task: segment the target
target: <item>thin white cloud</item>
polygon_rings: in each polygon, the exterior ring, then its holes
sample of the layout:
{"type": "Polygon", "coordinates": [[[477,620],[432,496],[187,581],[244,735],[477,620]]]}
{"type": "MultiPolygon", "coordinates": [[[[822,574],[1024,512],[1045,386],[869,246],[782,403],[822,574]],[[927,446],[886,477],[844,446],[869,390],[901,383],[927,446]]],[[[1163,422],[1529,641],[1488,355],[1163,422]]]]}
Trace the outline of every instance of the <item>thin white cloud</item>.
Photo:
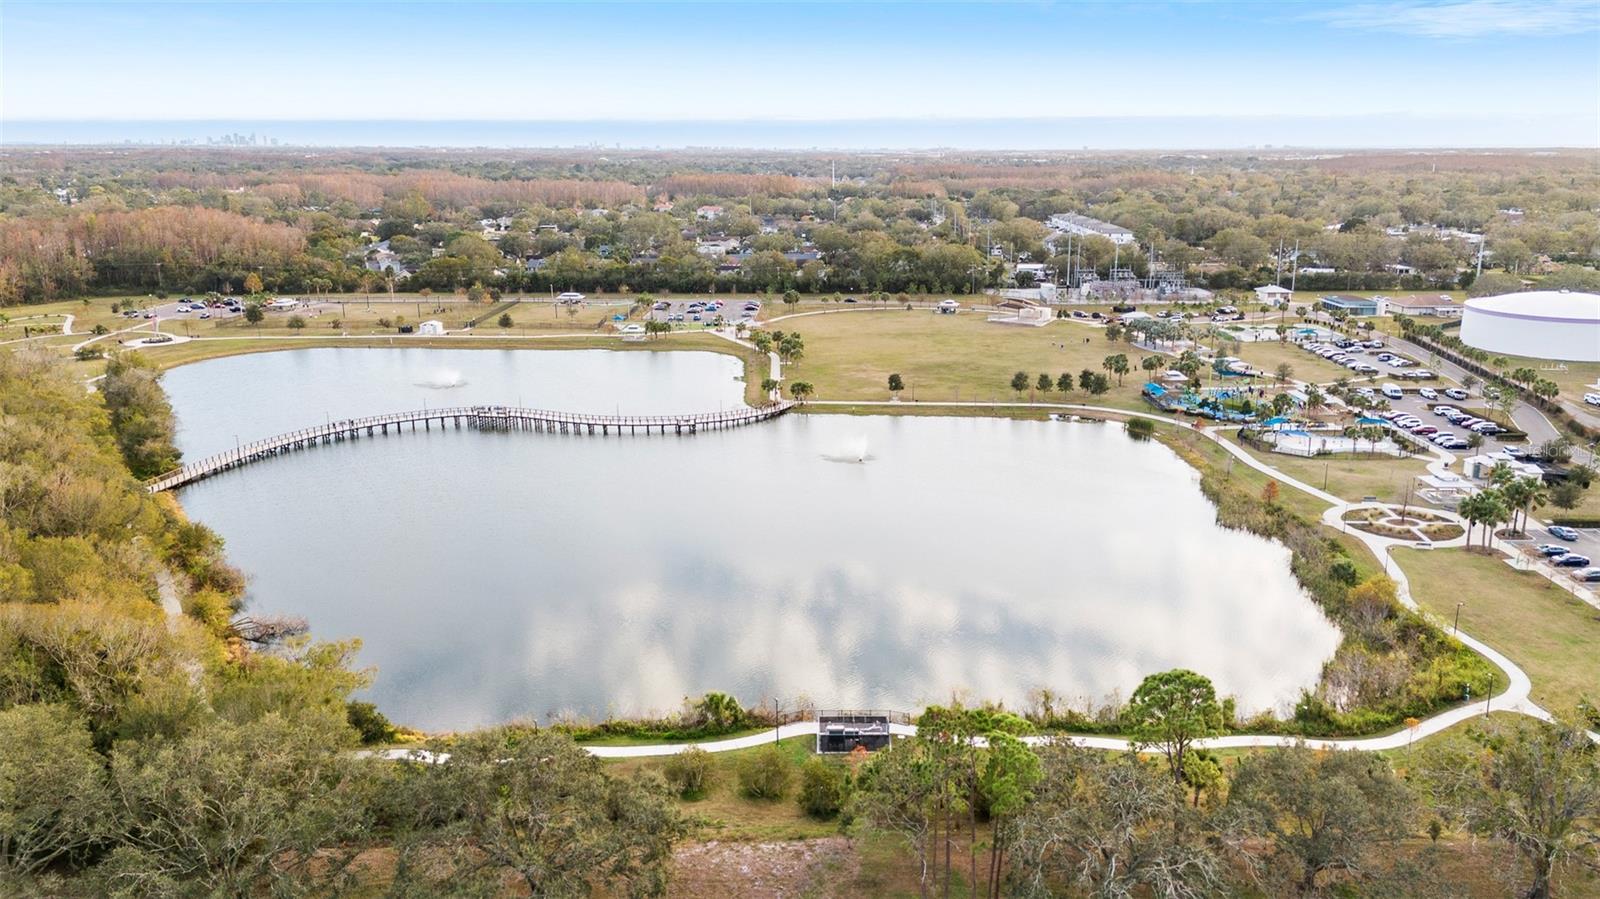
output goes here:
{"type": "Polygon", "coordinates": [[[1361,3],[1325,9],[1308,14],[1308,18],[1342,28],[1390,32],[1441,38],[1471,38],[1491,36],[1528,36],[1566,34],[1600,30],[1600,0],[1414,0],[1397,3],[1361,3]]]}

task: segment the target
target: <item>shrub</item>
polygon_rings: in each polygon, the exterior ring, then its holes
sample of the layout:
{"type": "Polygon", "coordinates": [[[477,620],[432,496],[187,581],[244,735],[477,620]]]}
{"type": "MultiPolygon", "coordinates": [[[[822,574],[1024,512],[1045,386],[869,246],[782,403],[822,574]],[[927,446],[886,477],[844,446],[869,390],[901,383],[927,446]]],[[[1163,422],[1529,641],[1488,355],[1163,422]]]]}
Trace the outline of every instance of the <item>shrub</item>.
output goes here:
{"type": "Polygon", "coordinates": [[[747,798],[771,801],[781,800],[788,792],[794,780],[794,764],[777,746],[768,746],[741,759],[738,766],[738,780],[740,791],[747,798]]]}
{"type": "Polygon", "coordinates": [[[667,781],[677,795],[685,799],[697,799],[704,795],[712,780],[713,763],[710,753],[697,747],[690,747],[669,758],[664,767],[664,774],[667,781]]]}
{"type": "Polygon", "coordinates": [[[1355,585],[1360,579],[1359,571],[1353,561],[1347,558],[1343,558],[1333,561],[1328,568],[1328,574],[1335,580],[1351,586],[1355,585]]]}
{"type": "Polygon", "coordinates": [[[497,322],[499,327],[505,329],[513,327],[514,322],[512,316],[508,313],[502,313],[499,317],[497,322]]]}
{"type": "Polygon", "coordinates": [[[74,354],[75,358],[81,361],[86,361],[101,358],[104,354],[102,350],[97,347],[91,346],[84,346],[77,349],[74,354]]]}
{"type": "Polygon", "coordinates": [[[1129,436],[1138,440],[1148,440],[1155,432],[1155,422],[1144,418],[1129,418],[1125,425],[1126,431],[1129,436]]]}
{"type": "Polygon", "coordinates": [[[847,772],[840,766],[813,756],[801,767],[799,805],[806,814],[819,819],[831,819],[839,814],[849,797],[851,786],[847,772]]]}
{"type": "Polygon", "coordinates": [[[300,330],[306,328],[306,320],[303,316],[297,315],[291,315],[287,321],[287,327],[294,330],[300,330]]]}
{"type": "Polygon", "coordinates": [[[352,700],[347,702],[347,719],[350,725],[358,734],[363,745],[373,745],[392,741],[396,734],[396,730],[390,721],[372,703],[352,700]]]}

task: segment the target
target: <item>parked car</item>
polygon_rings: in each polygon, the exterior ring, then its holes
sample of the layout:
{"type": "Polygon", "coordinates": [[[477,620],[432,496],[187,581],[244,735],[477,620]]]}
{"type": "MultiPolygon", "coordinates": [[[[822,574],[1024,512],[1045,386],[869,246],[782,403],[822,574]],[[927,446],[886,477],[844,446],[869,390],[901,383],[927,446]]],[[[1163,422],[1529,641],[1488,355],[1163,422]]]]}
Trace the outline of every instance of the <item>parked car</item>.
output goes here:
{"type": "Polygon", "coordinates": [[[1591,405],[1600,406],[1600,393],[1586,393],[1582,396],[1584,402],[1591,405]]]}
{"type": "Polygon", "coordinates": [[[1535,549],[1542,555],[1548,557],[1553,557],[1567,554],[1571,551],[1565,546],[1554,544],[1540,544],[1535,549]]]}
{"type": "Polygon", "coordinates": [[[1430,425],[1423,426],[1415,427],[1411,429],[1412,433],[1426,437],[1439,433],[1439,429],[1430,425]]]}
{"type": "Polygon", "coordinates": [[[1419,389],[1419,394],[1422,398],[1430,400],[1435,400],[1439,397],[1437,391],[1432,388],[1424,387],[1419,389]]]}
{"type": "Polygon", "coordinates": [[[1579,536],[1578,532],[1570,527],[1562,526],[1552,526],[1547,529],[1550,534],[1559,539],[1570,542],[1577,540],[1579,536]]]}
{"type": "Polygon", "coordinates": [[[1463,401],[1468,399],[1469,395],[1465,390],[1458,388],[1449,388],[1444,391],[1445,396],[1458,401],[1463,401]]]}
{"type": "Polygon", "coordinates": [[[1589,567],[1573,573],[1573,577],[1580,581],[1587,582],[1600,582],[1600,568],[1589,567]]]}
{"type": "Polygon", "coordinates": [[[1590,558],[1575,553],[1569,553],[1555,558],[1553,564],[1560,567],[1572,567],[1585,568],[1590,566],[1590,558]]]}

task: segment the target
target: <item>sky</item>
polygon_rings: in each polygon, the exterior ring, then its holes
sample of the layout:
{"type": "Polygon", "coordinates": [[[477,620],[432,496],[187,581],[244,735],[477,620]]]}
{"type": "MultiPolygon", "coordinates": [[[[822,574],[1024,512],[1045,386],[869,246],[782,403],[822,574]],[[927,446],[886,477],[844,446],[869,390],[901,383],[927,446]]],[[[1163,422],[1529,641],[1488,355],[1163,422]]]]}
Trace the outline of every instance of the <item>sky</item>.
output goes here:
{"type": "Polygon", "coordinates": [[[0,130],[0,141],[39,131],[37,120],[229,120],[790,121],[1130,118],[1319,119],[1357,130],[1348,137],[1380,145],[1426,144],[1430,127],[1458,142],[1486,145],[1600,145],[1600,0],[1394,0],[1390,2],[885,3],[649,2],[548,3],[288,2],[84,3],[7,0],[0,4],[0,130]]]}

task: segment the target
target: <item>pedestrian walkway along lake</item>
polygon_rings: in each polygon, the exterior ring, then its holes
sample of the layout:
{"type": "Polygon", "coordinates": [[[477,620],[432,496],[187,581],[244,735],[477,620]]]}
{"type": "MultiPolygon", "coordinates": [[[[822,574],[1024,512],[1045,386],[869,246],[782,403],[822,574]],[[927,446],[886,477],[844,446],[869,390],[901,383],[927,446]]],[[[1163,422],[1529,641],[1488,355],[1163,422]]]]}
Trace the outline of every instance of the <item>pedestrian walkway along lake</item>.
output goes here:
{"type": "MultiPolygon", "coordinates": [[[[1284,707],[1314,681],[1340,636],[1293,580],[1283,546],[1217,525],[1194,471],[1160,444],[1132,442],[1117,425],[926,417],[794,415],[736,431],[627,439],[470,431],[418,432],[316,448],[221,475],[178,491],[187,512],[227,538],[229,558],[250,576],[249,611],[305,615],[318,639],[362,638],[361,663],[377,668],[368,696],[397,721],[436,730],[518,719],[665,711],[707,690],[833,706],[914,708],[958,694],[1022,705],[1038,687],[1069,699],[1128,695],[1144,674],[1182,665],[1209,675],[1247,711],[1284,707]]],[[[184,366],[166,375],[188,458],[316,422],[423,406],[505,402],[543,408],[627,414],[709,411],[741,402],[738,360],[705,352],[339,349],[263,353],[184,366]]]]}

